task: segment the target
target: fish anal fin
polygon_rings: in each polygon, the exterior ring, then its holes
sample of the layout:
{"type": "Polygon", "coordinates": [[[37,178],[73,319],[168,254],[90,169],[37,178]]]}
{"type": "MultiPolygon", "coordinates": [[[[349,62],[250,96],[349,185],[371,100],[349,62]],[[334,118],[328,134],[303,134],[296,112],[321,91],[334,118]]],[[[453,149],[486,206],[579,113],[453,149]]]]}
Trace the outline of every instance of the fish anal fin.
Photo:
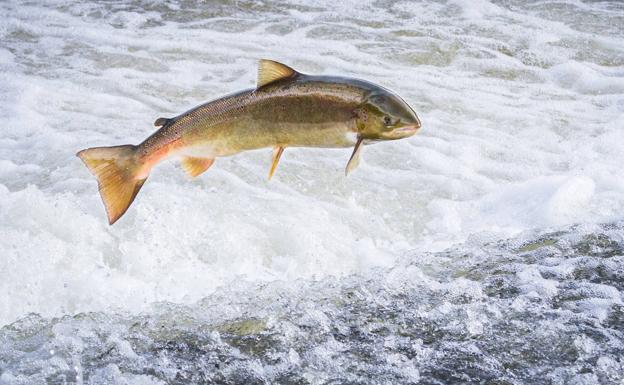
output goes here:
{"type": "Polygon", "coordinates": [[[275,171],[281,156],[284,150],[284,147],[280,146],[275,146],[273,150],[272,161],[272,162],[268,177],[269,181],[271,179],[275,171]]]}
{"type": "Polygon", "coordinates": [[[188,175],[194,178],[198,176],[207,170],[214,162],[213,158],[186,157],[181,160],[182,167],[188,175]]]}
{"type": "Polygon", "coordinates": [[[347,175],[352,171],[359,165],[360,159],[361,150],[363,142],[363,138],[359,137],[356,143],[352,154],[346,167],[345,171],[345,175],[347,175]]]}
{"type": "Polygon", "coordinates": [[[165,125],[172,119],[168,118],[160,117],[154,122],[154,126],[156,127],[160,127],[165,125]]]}
{"type": "Polygon", "coordinates": [[[258,88],[271,83],[279,80],[296,76],[298,72],[291,68],[281,63],[272,60],[264,59],[260,59],[258,69],[257,88],[258,88]]]}

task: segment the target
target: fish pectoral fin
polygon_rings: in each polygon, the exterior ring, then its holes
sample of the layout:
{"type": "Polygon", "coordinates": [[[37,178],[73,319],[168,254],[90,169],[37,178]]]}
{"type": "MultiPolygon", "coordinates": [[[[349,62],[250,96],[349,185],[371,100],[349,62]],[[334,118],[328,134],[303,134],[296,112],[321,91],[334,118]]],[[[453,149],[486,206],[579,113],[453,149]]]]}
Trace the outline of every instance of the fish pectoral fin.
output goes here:
{"type": "Polygon", "coordinates": [[[159,118],[155,120],[154,125],[156,127],[160,127],[166,125],[169,121],[173,120],[169,118],[159,117],[159,118]]]}
{"type": "Polygon", "coordinates": [[[363,140],[363,138],[359,137],[356,143],[352,154],[346,167],[345,171],[345,175],[347,175],[356,168],[359,164],[360,160],[360,156],[363,140]]]}
{"type": "Polygon", "coordinates": [[[275,146],[273,150],[272,160],[272,164],[269,172],[268,179],[270,180],[272,177],[275,171],[281,156],[284,150],[284,147],[280,146],[275,146]]]}
{"type": "Polygon", "coordinates": [[[272,60],[264,59],[260,59],[258,69],[257,88],[258,88],[276,81],[279,80],[296,76],[298,72],[291,68],[281,63],[272,60]]]}
{"type": "Polygon", "coordinates": [[[194,178],[198,176],[207,170],[214,162],[213,158],[186,157],[181,160],[182,167],[188,175],[194,178]]]}

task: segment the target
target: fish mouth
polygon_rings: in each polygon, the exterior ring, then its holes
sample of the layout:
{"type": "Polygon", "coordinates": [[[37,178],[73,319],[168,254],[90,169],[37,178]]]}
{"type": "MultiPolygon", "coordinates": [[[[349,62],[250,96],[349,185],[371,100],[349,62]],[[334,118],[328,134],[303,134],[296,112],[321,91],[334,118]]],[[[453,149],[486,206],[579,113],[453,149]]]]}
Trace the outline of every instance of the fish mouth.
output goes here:
{"type": "Polygon", "coordinates": [[[420,124],[412,124],[400,127],[394,129],[390,132],[380,135],[384,139],[389,139],[391,140],[396,139],[400,139],[409,137],[415,134],[420,128],[420,124]]]}
{"type": "Polygon", "coordinates": [[[393,130],[393,133],[402,134],[414,133],[421,128],[420,123],[415,124],[406,126],[393,130]]]}
{"type": "Polygon", "coordinates": [[[402,127],[397,128],[393,130],[393,134],[410,136],[411,135],[415,134],[421,127],[421,122],[419,118],[414,114],[413,119],[413,121],[406,125],[402,127]]]}
{"type": "Polygon", "coordinates": [[[421,122],[417,115],[415,113],[414,115],[414,122],[411,126],[415,127],[416,129],[420,129],[421,127],[421,122]]]}
{"type": "Polygon", "coordinates": [[[420,128],[421,127],[419,122],[417,123],[408,125],[395,129],[391,132],[391,136],[394,138],[400,139],[401,138],[405,138],[414,135],[420,128]]]}

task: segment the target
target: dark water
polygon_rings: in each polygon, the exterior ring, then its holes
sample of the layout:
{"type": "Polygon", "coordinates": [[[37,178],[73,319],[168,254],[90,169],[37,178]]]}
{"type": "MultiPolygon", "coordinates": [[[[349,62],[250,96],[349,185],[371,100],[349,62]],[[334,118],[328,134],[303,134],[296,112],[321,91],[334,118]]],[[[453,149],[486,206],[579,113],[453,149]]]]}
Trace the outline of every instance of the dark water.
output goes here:
{"type": "Polygon", "coordinates": [[[317,283],[273,284],[253,286],[234,283],[190,307],[161,302],[142,315],[112,314],[98,312],[48,319],[32,314],[0,329],[0,380],[5,384],[66,383],[104,384],[111,383],[344,384],[620,384],[624,379],[624,308],[621,298],[624,288],[624,223],[588,228],[579,227],[474,246],[469,252],[459,247],[442,253],[405,256],[394,268],[336,279],[331,277],[317,283]]]}

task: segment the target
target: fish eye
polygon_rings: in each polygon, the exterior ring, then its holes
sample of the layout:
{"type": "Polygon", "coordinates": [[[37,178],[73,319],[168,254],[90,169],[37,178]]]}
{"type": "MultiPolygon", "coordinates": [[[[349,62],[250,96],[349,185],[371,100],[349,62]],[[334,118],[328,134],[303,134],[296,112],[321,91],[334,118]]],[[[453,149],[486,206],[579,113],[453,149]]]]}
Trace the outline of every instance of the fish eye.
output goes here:
{"type": "Polygon", "coordinates": [[[389,125],[391,125],[392,121],[390,117],[388,116],[384,116],[383,121],[384,124],[388,126],[389,125]]]}

